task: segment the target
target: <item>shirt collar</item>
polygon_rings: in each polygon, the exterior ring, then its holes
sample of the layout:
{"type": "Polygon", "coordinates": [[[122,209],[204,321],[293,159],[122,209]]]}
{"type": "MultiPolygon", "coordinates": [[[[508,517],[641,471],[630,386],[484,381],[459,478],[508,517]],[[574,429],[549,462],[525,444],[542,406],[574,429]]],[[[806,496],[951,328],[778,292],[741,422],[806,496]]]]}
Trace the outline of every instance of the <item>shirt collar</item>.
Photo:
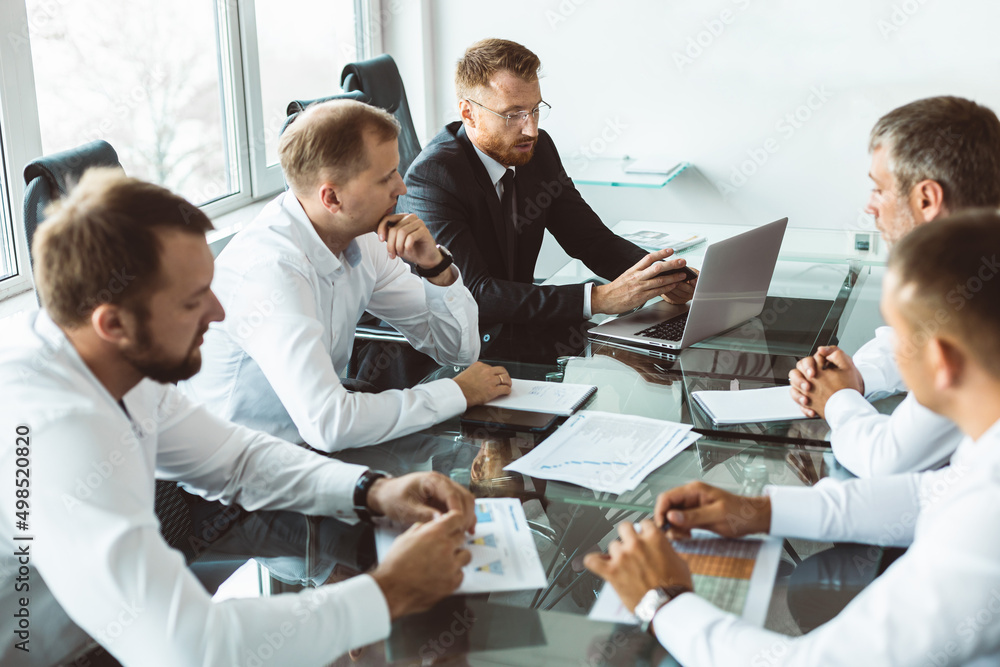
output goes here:
{"type": "Polygon", "coordinates": [[[340,257],[334,254],[322,240],[300,203],[293,193],[289,191],[280,195],[282,208],[299,227],[302,244],[301,249],[320,275],[328,278],[343,268],[343,260],[351,267],[356,267],[361,258],[360,249],[353,238],[340,257]]]}
{"type": "MultiPolygon", "coordinates": [[[[492,183],[495,189],[509,167],[504,166],[496,160],[486,154],[473,142],[471,142],[475,150],[485,167],[491,179],[492,183]]],[[[516,172],[516,167],[510,167],[510,169],[516,172]]]]}

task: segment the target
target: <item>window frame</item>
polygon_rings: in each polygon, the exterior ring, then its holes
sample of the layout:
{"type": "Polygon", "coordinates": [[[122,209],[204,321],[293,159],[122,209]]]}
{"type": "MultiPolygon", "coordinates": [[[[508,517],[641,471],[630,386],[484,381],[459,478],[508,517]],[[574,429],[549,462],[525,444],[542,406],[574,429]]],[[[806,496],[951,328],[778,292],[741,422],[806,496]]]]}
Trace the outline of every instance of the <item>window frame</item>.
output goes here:
{"type": "MultiPolygon", "coordinates": [[[[225,108],[225,139],[232,161],[229,168],[238,187],[237,192],[199,206],[212,219],[273,195],[285,188],[279,166],[267,167],[264,149],[264,130],[255,24],[255,0],[215,0],[220,79],[225,108]]],[[[29,257],[23,223],[24,165],[43,154],[32,61],[26,1],[0,2],[0,33],[8,37],[0,41],[0,177],[0,204],[12,229],[15,275],[0,281],[0,301],[32,289],[29,257]]],[[[359,60],[381,52],[380,15],[382,0],[354,0],[356,40],[359,60]]]]}
{"type": "MultiPolygon", "coordinates": [[[[269,129],[264,118],[259,62],[259,46],[256,31],[256,0],[242,0],[240,13],[240,33],[242,37],[242,59],[244,64],[250,64],[244,70],[244,85],[247,110],[248,136],[254,138],[249,147],[250,173],[252,189],[257,199],[277,192],[284,188],[284,181],[279,165],[267,165],[265,136],[269,129]]],[[[358,59],[367,59],[374,55],[374,44],[379,43],[376,22],[372,19],[380,14],[381,4],[380,0],[354,0],[355,36],[358,59]]],[[[330,95],[338,92],[337,84],[331,86],[330,95]]]]}

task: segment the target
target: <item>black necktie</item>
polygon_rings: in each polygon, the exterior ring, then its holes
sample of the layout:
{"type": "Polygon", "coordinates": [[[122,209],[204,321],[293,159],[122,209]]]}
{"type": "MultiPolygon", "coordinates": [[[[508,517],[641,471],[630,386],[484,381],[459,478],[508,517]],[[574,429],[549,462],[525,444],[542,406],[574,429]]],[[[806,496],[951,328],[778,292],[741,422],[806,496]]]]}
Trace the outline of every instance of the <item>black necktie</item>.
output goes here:
{"type": "Polygon", "coordinates": [[[508,168],[500,181],[503,187],[503,193],[501,201],[502,214],[507,243],[507,263],[509,279],[514,280],[515,253],[517,229],[514,191],[514,170],[508,168]]]}

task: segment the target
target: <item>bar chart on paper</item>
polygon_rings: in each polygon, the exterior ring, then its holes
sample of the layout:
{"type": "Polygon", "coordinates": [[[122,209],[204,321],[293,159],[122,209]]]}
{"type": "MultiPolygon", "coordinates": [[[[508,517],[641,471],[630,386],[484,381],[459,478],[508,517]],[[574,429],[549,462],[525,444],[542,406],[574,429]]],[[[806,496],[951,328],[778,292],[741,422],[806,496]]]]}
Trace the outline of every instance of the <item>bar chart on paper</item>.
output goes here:
{"type": "MultiPolygon", "coordinates": [[[[697,538],[688,540],[679,540],[672,543],[676,551],[686,562],[691,572],[695,593],[725,611],[732,613],[758,625],[764,625],[779,558],[781,541],[775,538],[757,539],[728,539],[715,537],[697,538]]],[[[611,586],[606,584],[589,615],[590,619],[609,622],[638,624],[638,619],[626,609],[611,586]]]]}

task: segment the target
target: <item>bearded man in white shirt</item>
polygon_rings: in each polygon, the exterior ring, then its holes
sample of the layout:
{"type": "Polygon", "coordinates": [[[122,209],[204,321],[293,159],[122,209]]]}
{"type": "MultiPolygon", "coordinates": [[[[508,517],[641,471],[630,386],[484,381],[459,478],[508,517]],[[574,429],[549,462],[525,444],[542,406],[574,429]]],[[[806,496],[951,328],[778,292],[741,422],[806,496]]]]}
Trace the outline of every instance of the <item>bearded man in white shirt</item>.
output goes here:
{"type": "MultiPolygon", "coordinates": [[[[891,245],[897,242],[916,227],[968,207],[1000,207],[1000,121],[991,109],[955,96],[921,99],[891,111],[877,122],[870,135],[872,193],[866,211],[873,215],[884,240],[891,245]]],[[[908,390],[892,358],[890,328],[880,327],[874,340],[861,347],[853,358],[836,346],[819,347],[815,355],[801,359],[790,373],[791,393],[807,416],[823,416],[831,426],[831,447],[838,461],[857,476],[866,477],[931,469],[946,463],[961,439],[961,433],[951,421],[922,407],[911,394],[890,415],[880,414],[865,398],[877,398],[908,390]]]]}
{"type": "Polygon", "coordinates": [[[204,234],[212,225],[200,210],[162,188],[124,176],[115,170],[90,170],[37,231],[32,251],[42,311],[4,323],[0,338],[0,427],[7,435],[0,445],[0,473],[16,487],[0,499],[0,606],[4,611],[0,663],[59,665],[93,637],[125,666],[241,665],[265,652],[282,665],[325,665],[345,651],[388,637],[391,618],[426,608],[455,589],[470,558],[462,536],[476,524],[470,492],[435,473],[419,473],[393,479],[219,419],[169,384],[190,377],[200,367],[199,345],[209,323],[223,320],[223,310],[211,289],[214,263],[204,234]],[[178,482],[206,499],[238,504],[249,510],[285,509],[352,522],[379,514],[415,525],[394,546],[393,553],[371,572],[338,584],[266,599],[232,600],[216,604],[161,535],[154,507],[154,478],[178,482]]]}
{"type": "Polygon", "coordinates": [[[447,249],[435,243],[423,222],[416,215],[393,214],[397,198],[407,191],[398,170],[398,122],[384,110],[349,99],[310,106],[282,134],[278,155],[291,190],[275,198],[248,227],[237,233],[217,259],[214,288],[229,315],[223,323],[210,327],[204,344],[204,371],[182,387],[191,397],[204,402],[217,416],[328,452],[377,443],[426,428],[510,391],[510,377],[503,368],[474,363],[479,356],[478,309],[447,249]],[[387,321],[406,336],[412,346],[442,364],[473,365],[456,377],[374,394],[347,392],[340,379],[351,355],[356,324],[365,311],[387,321]],[[412,274],[406,262],[412,263],[423,278],[412,274]]]}
{"type": "Polygon", "coordinates": [[[682,665],[896,665],[996,665],[1000,660],[1000,514],[1000,298],[1000,269],[993,251],[1000,246],[1000,211],[977,208],[914,230],[894,248],[883,285],[882,312],[895,333],[894,350],[902,378],[921,404],[958,424],[965,436],[948,467],[935,471],[844,481],[825,479],[812,488],[768,487],[766,497],[740,497],[697,481],[659,495],[652,520],[645,520],[638,535],[630,522],[619,526],[621,541],[609,546],[609,555],[589,555],[585,565],[611,583],[627,607],[651,624],[656,637],[682,665]],[[732,537],[761,532],[807,539],[909,546],[908,550],[833,619],[802,637],[788,637],[752,626],[691,593],[691,574],[667,539],[685,539],[693,528],[704,528],[732,537]]]}

